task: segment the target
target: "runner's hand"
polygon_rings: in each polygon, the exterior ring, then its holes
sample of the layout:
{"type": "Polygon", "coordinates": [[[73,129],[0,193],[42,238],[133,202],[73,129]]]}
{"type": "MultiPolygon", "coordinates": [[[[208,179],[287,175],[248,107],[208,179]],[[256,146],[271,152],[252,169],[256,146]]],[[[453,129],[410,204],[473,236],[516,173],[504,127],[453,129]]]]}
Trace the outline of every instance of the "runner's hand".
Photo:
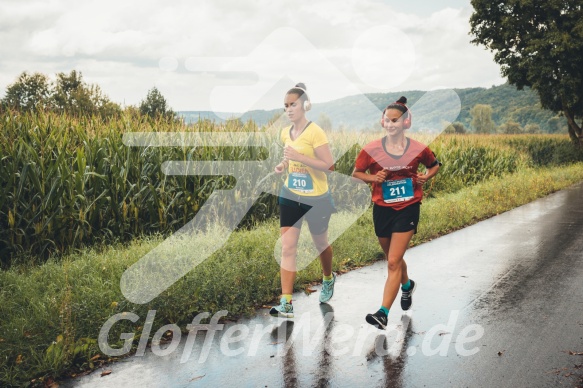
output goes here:
{"type": "Polygon", "coordinates": [[[288,160],[301,161],[302,154],[301,154],[292,147],[287,145],[284,149],[284,158],[288,160]]]}
{"type": "Polygon", "coordinates": [[[276,165],[274,169],[275,173],[280,174],[281,174],[287,169],[288,165],[288,164],[287,160],[285,160],[283,161],[277,165],[276,165]]]}
{"type": "Polygon", "coordinates": [[[374,183],[381,183],[385,181],[388,175],[388,170],[384,169],[378,172],[377,173],[374,178],[375,178],[374,183]]]}
{"type": "Polygon", "coordinates": [[[417,184],[422,185],[426,183],[428,179],[427,175],[426,175],[423,173],[418,173],[417,176],[417,184]]]}

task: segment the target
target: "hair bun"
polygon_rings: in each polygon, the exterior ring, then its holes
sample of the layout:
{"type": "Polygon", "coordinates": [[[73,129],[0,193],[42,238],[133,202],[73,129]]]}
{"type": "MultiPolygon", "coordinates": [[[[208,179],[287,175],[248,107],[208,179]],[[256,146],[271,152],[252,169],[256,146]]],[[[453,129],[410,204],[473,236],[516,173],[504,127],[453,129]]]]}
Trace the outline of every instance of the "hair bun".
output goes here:
{"type": "Polygon", "coordinates": [[[305,91],[307,91],[307,88],[305,84],[303,83],[299,83],[295,85],[295,87],[303,89],[305,91]]]}
{"type": "Polygon", "coordinates": [[[397,103],[405,105],[407,104],[407,98],[405,96],[401,96],[396,102],[397,103]]]}

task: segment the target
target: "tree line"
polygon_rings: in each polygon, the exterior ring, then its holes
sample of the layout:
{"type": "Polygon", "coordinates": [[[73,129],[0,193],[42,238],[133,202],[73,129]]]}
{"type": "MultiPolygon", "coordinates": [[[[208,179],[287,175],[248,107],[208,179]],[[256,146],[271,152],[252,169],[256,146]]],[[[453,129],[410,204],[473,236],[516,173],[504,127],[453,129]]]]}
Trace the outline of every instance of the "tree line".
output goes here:
{"type": "Polygon", "coordinates": [[[492,106],[488,104],[475,104],[469,111],[469,129],[461,122],[455,122],[444,131],[447,133],[453,133],[462,134],[470,132],[481,134],[530,134],[553,133],[561,133],[563,128],[562,124],[563,120],[557,116],[552,117],[546,121],[546,126],[544,131],[539,124],[531,122],[523,126],[522,124],[511,118],[504,121],[498,126],[493,118],[494,114],[494,110],[492,106]]]}
{"type": "Polygon", "coordinates": [[[583,3],[579,0],[553,0],[543,1],[521,0],[492,1],[486,0],[471,0],[474,11],[470,19],[472,43],[484,46],[494,53],[494,59],[501,67],[501,74],[507,78],[509,83],[520,89],[527,87],[532,88],[538,95],[543,108],[565,115],[568,125],[568,132],[573,143],[583,148],[583,3]]]}
{"type": "Polygon", "coordinates": [[[110,100],[98,85],[85,83],[81,72],[73,70],[68,74],[62,72],[56,74],[56,79],[52,82],[47,75],[37,72],[33,73],[23,72],[17,77],[16,81],[8,86],[4,96],[0,101],[0,112],[9,110],[22,112],[27,111],[50,111],[58,113],[65,113],[76,117],[91,116],[99,117],[105,120],[112,118],[118,118],[124,110],[136,114],[158,119],[177,120],[177,115],[170,107],[161,92],[155,87],[149,90],[146,96],[138,106],[128,106],[123,108],[118,104],[110,100]]]}

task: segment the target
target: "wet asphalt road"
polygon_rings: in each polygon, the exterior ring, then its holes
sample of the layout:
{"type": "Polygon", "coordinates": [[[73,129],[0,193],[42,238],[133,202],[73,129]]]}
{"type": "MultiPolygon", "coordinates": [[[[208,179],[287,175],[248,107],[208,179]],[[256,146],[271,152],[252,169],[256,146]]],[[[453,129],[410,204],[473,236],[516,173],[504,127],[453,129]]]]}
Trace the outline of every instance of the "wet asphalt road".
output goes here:
{"type": "Polygon", "coordinates": [[[396,301],[389,315],[389,326],[386,331],[375,330],[363,320],[365,315],[378,309],[387,269],[385,261],[338,276],[334,297],[328,305],[319,305],[317,292],[310,295],[294,295],[295,320],[289,321],[269,317],[266,310],[260,310],[254,318],[226,324],[216,332],[200,330],[188,340],[185,333],[174,351],[168,343],[157,348],[158,356],[148,349],[143,357],[132,356],[107,368],[113,373],[100,378],[101,369],[88,376],[61,383],[61,387],[148,387],[225,386],[276,387],[285,386],[314,387],[319,386],[346,387],[550,387],[554,386],[575,387],[583,381],[583,336],[583,183],[409,250],[406,255],[410,275],[418,284],[412,310],[404,314],[396,301]]]}

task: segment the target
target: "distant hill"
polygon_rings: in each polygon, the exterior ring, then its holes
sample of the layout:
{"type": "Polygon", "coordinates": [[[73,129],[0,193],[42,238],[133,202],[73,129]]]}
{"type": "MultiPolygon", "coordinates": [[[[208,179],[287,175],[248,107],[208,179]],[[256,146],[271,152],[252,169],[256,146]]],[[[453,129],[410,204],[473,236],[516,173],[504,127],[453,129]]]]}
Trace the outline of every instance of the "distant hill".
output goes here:
{"type": "Polygon", "coordinates": [[[538,95],[533,91],[527,88],[521,91],[518,90],[513,86],[506,84],[486,89],[482,88],[456,89],[456,90],[462,102],[462,108],[458,121],[462,122],[468,128],[470,124],[471,118],[469,111],[475,104],[483,104],[492,106],[493,110],[493,119],[496,124],[500,125],[510,120],[516,121],[524,127],[528,124],[538,124],[543,132],[557,132],[557,130],[566,131],[567,122],[565,118],[557,115],[551,111],[542,109],[538,95]]]}
{"type": "MultiPolygon", "coordinates": [[[[437,91],[429,92],[413,90],[409,91],[389,93],[379,93],[350,96],[323,103],[313,103],[313,108],[308,114],[309,118],[317,122],[321,115],[326,115],[332,123],[333,129],[365,130],[377,127],[380,111],[390,103],[397,100],[402,95],[406,96],[413,113],[413,129],[423,128],[428,129],[439,128],[445,113],[455,109],[440,101],[440,96],[446,91],[437,91]]],[[[543,132],[549,133],[566,131],[566,120],[547,110],[542,110],[537,94],[529,89],[519,91],[513,86],[506,84],[487,88],[476,88],[454,89],[461,101],[461,110],[456,120],[463,123],[465,127],[471,130],[470,124],[471,120],[470,109],[477,104],[491,105],[493,112],[493,119],[497,126],[511,120],[516,121],[523,127],[529,124],[537,124],[543,132]]],[[[280,108],[270,110],[252,110],[241,115],[234,113],[215,113],[207,111],[190,111],[177,112],[189,123],[196,122],[200,119],[208,119],[217,123],[224,122],[226,118],[239,117],[243,122],[251,119],[261,126],[284,111],[280,108]]]]}

